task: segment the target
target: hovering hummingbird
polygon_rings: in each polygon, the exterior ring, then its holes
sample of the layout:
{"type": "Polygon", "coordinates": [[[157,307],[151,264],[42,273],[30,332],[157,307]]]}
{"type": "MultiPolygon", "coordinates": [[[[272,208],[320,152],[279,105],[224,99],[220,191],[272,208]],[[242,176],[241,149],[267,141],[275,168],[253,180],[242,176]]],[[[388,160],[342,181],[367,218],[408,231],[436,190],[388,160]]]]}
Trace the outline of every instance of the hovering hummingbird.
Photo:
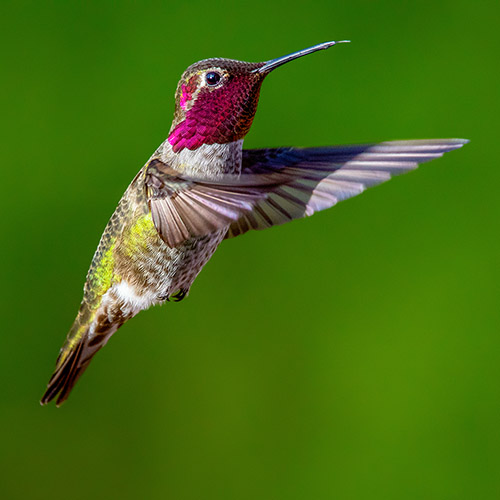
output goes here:
{"type": "Polygon", "coordinates": [[[180,79],[176,90],[174,119],[168,136],[132,181],[106,227],[92,261],[84,288],[84,296],[77,316],[57,359],[55,371],[41,400],[44,405],[56,397],[58,406],[66,400],[72,388],[98,350],[103,347],[120,326],[140,311],[169,300],[180,301],[187,295],[194,280],[223,239],[235,237],[253,229],[259,230],[310,215],[360,193],[366,188],[387,181],[392,175],[406,172],[465,144],[468,140],[454,139],[383,142],[372,144],[308,148],[242,149],[243,139],[250,129],[257,107],[262,82],[275,68],[303,56],[342,42],[330,41],[267,62],[251,63],[219,58],[203,60],[188,67],[180,79]]]}

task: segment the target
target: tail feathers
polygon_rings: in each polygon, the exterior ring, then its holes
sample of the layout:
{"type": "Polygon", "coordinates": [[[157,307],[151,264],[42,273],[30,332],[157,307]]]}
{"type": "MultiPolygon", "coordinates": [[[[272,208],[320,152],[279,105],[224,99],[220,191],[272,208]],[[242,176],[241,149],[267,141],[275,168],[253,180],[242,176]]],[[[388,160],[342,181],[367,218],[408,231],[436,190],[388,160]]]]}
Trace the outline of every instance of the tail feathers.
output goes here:
{"type": "Polygon", "coordinates": [[[65,357],[62,362],[58,362],[55,371],[50,380],[46,391],[41,400],[41,404],[45,405],[57,397],[56,404],[59,407],[68,397],[72,389],[89,364],[92,358],[104,344],[104,342],[99,345],[90,345],[87,335],[84,335],[65,357]]]}

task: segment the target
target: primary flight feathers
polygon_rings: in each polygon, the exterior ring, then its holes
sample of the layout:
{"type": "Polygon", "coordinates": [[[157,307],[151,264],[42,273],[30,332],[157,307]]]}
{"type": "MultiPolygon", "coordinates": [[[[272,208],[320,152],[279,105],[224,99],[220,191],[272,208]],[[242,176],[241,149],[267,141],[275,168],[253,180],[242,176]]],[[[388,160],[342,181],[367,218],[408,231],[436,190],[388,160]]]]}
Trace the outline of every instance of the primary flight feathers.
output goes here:
{"type": "Polygon", "coordinates": [[[333,206],[338,202],[359,194],[367,188],[381,183],[396,175],[415,169],[419,164],[439,157],[449,151],[459,148],[469,141],[462,139],[443,139],[437,140],[392,141],[373,144],[311,148],[290,148],[243,150],[242,175],[226,175],[210,181],[184,176],[156,158],[147,167],[146,186],[153,222],[163,240],[171,247],[178,246],[187,239],[206,235],[230,225],[226,238],[237,236],[253,229],[260,230],[306,216],[333,206]]]}

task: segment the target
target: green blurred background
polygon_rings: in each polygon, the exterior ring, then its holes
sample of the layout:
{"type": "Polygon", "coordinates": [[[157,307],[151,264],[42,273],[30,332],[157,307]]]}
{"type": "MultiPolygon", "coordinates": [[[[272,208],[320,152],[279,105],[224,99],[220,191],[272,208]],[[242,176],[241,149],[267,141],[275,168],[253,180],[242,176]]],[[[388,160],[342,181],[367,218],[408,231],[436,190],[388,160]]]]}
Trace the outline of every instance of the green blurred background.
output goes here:
{"type": "Polygon", "coordinates": [[[0,496],[6,499],[168,498],[177,499],[497,499],[500,491],[499,183],[498,143],[499,81],[498,75],[500,3],[493,1],[372,1],[202,2],[2,2],[2,77],[2,287],[0,496]],[[63,408],[41,407],[38,402],[80,301],[85,274],[105,224],[131,179],[167,134],[173,111],[173,93],[182,70],[196,60],[216,56],[254,61],[270,59],[326,40],[349,38],[353,42],[304,58],[278,70],[264,83],[259,110],[245,147],[307,146],[395,139],[461,137],[472,139],[467,147],[314,217],[225,242],[196,281],[188,300],[147,311],[125,325],[96,358],[63,408]]]}

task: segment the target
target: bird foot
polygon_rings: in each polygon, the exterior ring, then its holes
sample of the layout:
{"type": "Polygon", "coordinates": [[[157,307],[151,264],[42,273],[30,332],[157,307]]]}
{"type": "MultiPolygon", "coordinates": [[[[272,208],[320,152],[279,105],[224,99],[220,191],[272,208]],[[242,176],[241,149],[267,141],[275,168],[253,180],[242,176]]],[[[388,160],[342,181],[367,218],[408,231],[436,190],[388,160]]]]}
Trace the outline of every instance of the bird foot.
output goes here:
{"type": "Polygon", "coordinates": [[[178,291],[171,295],[167,297],[167,301],[179,302],[187,296],[188,292],[188,290],[180,289],[178,291]]]}

